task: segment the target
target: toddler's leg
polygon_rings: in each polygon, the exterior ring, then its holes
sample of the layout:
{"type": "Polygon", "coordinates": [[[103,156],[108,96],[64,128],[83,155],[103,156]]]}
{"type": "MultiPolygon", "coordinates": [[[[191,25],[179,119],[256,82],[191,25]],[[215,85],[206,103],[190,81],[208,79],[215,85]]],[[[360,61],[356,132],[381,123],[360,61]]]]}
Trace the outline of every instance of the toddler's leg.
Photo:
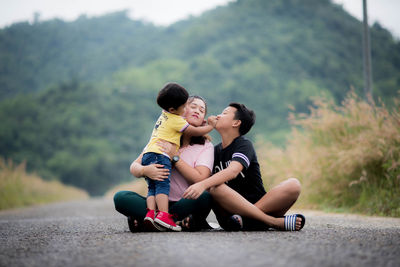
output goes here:
{"type": "Polygon", "coordinates": [[[157,206],[159,210],[164,212],[168,212],[168,203],[169,205],[168,195],[164,194],[157,194],[155,198],[155,201],[157,206]]]}
{"type": "Polygon", "coordinates": [[[148,196],[146,200],[147,208],[151,210],[155,210],[156,208],[156,200],[154,195],[152,196],[148,196]]]}
{"type": "Polygon", "coordinates": [[[148,209],[153,210],[157,209],[156,208],[155,192],[155,188],[156,186],[154,181],[148,178],[146,178],[146,180],[148,184],[148,194],[146,200],[146,204],[148,209]]]}
{"type": "MultiPolygon", "coordinates": [[[[168,199],[170,188],[170,177],[167,178],[162,181],[155,181],[155,187],[156,203],[159,210],[163,212],[167,212],[168,214],[168,209],[169,199],[168,199]]],[[[159,164],[163,164],[165,168],[169,169],[171,172],[171,163],[170,159],[163,155],[159,155],[158,160],[157,160],[159,164]]]]}

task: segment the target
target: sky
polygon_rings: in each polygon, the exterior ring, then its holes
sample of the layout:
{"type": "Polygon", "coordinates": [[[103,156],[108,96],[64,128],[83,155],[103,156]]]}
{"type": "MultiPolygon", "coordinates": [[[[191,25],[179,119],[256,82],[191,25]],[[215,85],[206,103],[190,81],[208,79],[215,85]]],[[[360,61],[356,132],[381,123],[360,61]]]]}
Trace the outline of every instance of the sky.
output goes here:
{"type": "MultiPolygon", "coordinates": [[[[71,21],[84,14],[90,17],[121,10],[128,9],[130,17],[134,19],[139,19],[159,25],[166,26],[177,21],[187,18],[189,16],[197,16],[207,10],[212,9],[220,5],[224,5],[234,0],[0,0],[0,28],[8,26],[15,22],[28,21],[33,21],[33,14],[37,11],[40,15],[40,20],[48,20],[56,17],[64,20],[71,21]]],[[[400,40],[400,5],[400,0],[368,0],[368,7],[369,23],[372,24],[377,21],[384,27],[393,33],[396,39],[400,40]]],[[[334,2],[342,5],[345,10],[358,19],[362,21],[362,0],[332,0],[334,2]]]]}

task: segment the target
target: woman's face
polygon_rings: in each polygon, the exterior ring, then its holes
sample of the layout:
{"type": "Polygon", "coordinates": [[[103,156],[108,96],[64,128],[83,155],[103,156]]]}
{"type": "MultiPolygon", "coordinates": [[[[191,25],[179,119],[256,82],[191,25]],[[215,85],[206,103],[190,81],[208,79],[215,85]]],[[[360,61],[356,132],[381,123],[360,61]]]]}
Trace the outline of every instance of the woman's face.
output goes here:
{"type": "Polygon", "coordinates": [[[206,109],[205,104],[201,99],[195,98],[192,101],[187,103],[186,108],[186,112],[185,116],[188,123],[194,126],[200,126],[203,124],[206,113],[206,109]]]}

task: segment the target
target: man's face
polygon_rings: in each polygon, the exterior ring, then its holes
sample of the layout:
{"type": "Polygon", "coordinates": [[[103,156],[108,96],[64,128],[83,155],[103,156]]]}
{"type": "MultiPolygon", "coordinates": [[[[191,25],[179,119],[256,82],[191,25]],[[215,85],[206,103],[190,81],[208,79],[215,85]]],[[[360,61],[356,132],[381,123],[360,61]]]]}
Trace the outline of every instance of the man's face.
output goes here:
{"type": "Polygon", "coordinates": [[[235,117],[235,113],[237,109],[233,107],[229,106],[225,108],[222,113],[218,115],[216,119],[217,119],[215,128],[218,130],[227,129],[231,128],[235,120],[234,117],[235,117]]]}

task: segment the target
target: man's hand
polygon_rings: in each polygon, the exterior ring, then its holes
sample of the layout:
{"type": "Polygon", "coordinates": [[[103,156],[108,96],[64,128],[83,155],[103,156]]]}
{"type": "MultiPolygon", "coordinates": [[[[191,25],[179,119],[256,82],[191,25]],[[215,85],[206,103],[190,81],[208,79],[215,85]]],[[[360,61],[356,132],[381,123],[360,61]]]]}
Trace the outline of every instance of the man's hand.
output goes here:
{"type": "Polygon", "coordinates": [[[198,182],[188,187],[185,191],[183,195],[183,198],[188,199],[197,199],[205,190],[206,189],[203,183],[202,182],[198,182]]]}

